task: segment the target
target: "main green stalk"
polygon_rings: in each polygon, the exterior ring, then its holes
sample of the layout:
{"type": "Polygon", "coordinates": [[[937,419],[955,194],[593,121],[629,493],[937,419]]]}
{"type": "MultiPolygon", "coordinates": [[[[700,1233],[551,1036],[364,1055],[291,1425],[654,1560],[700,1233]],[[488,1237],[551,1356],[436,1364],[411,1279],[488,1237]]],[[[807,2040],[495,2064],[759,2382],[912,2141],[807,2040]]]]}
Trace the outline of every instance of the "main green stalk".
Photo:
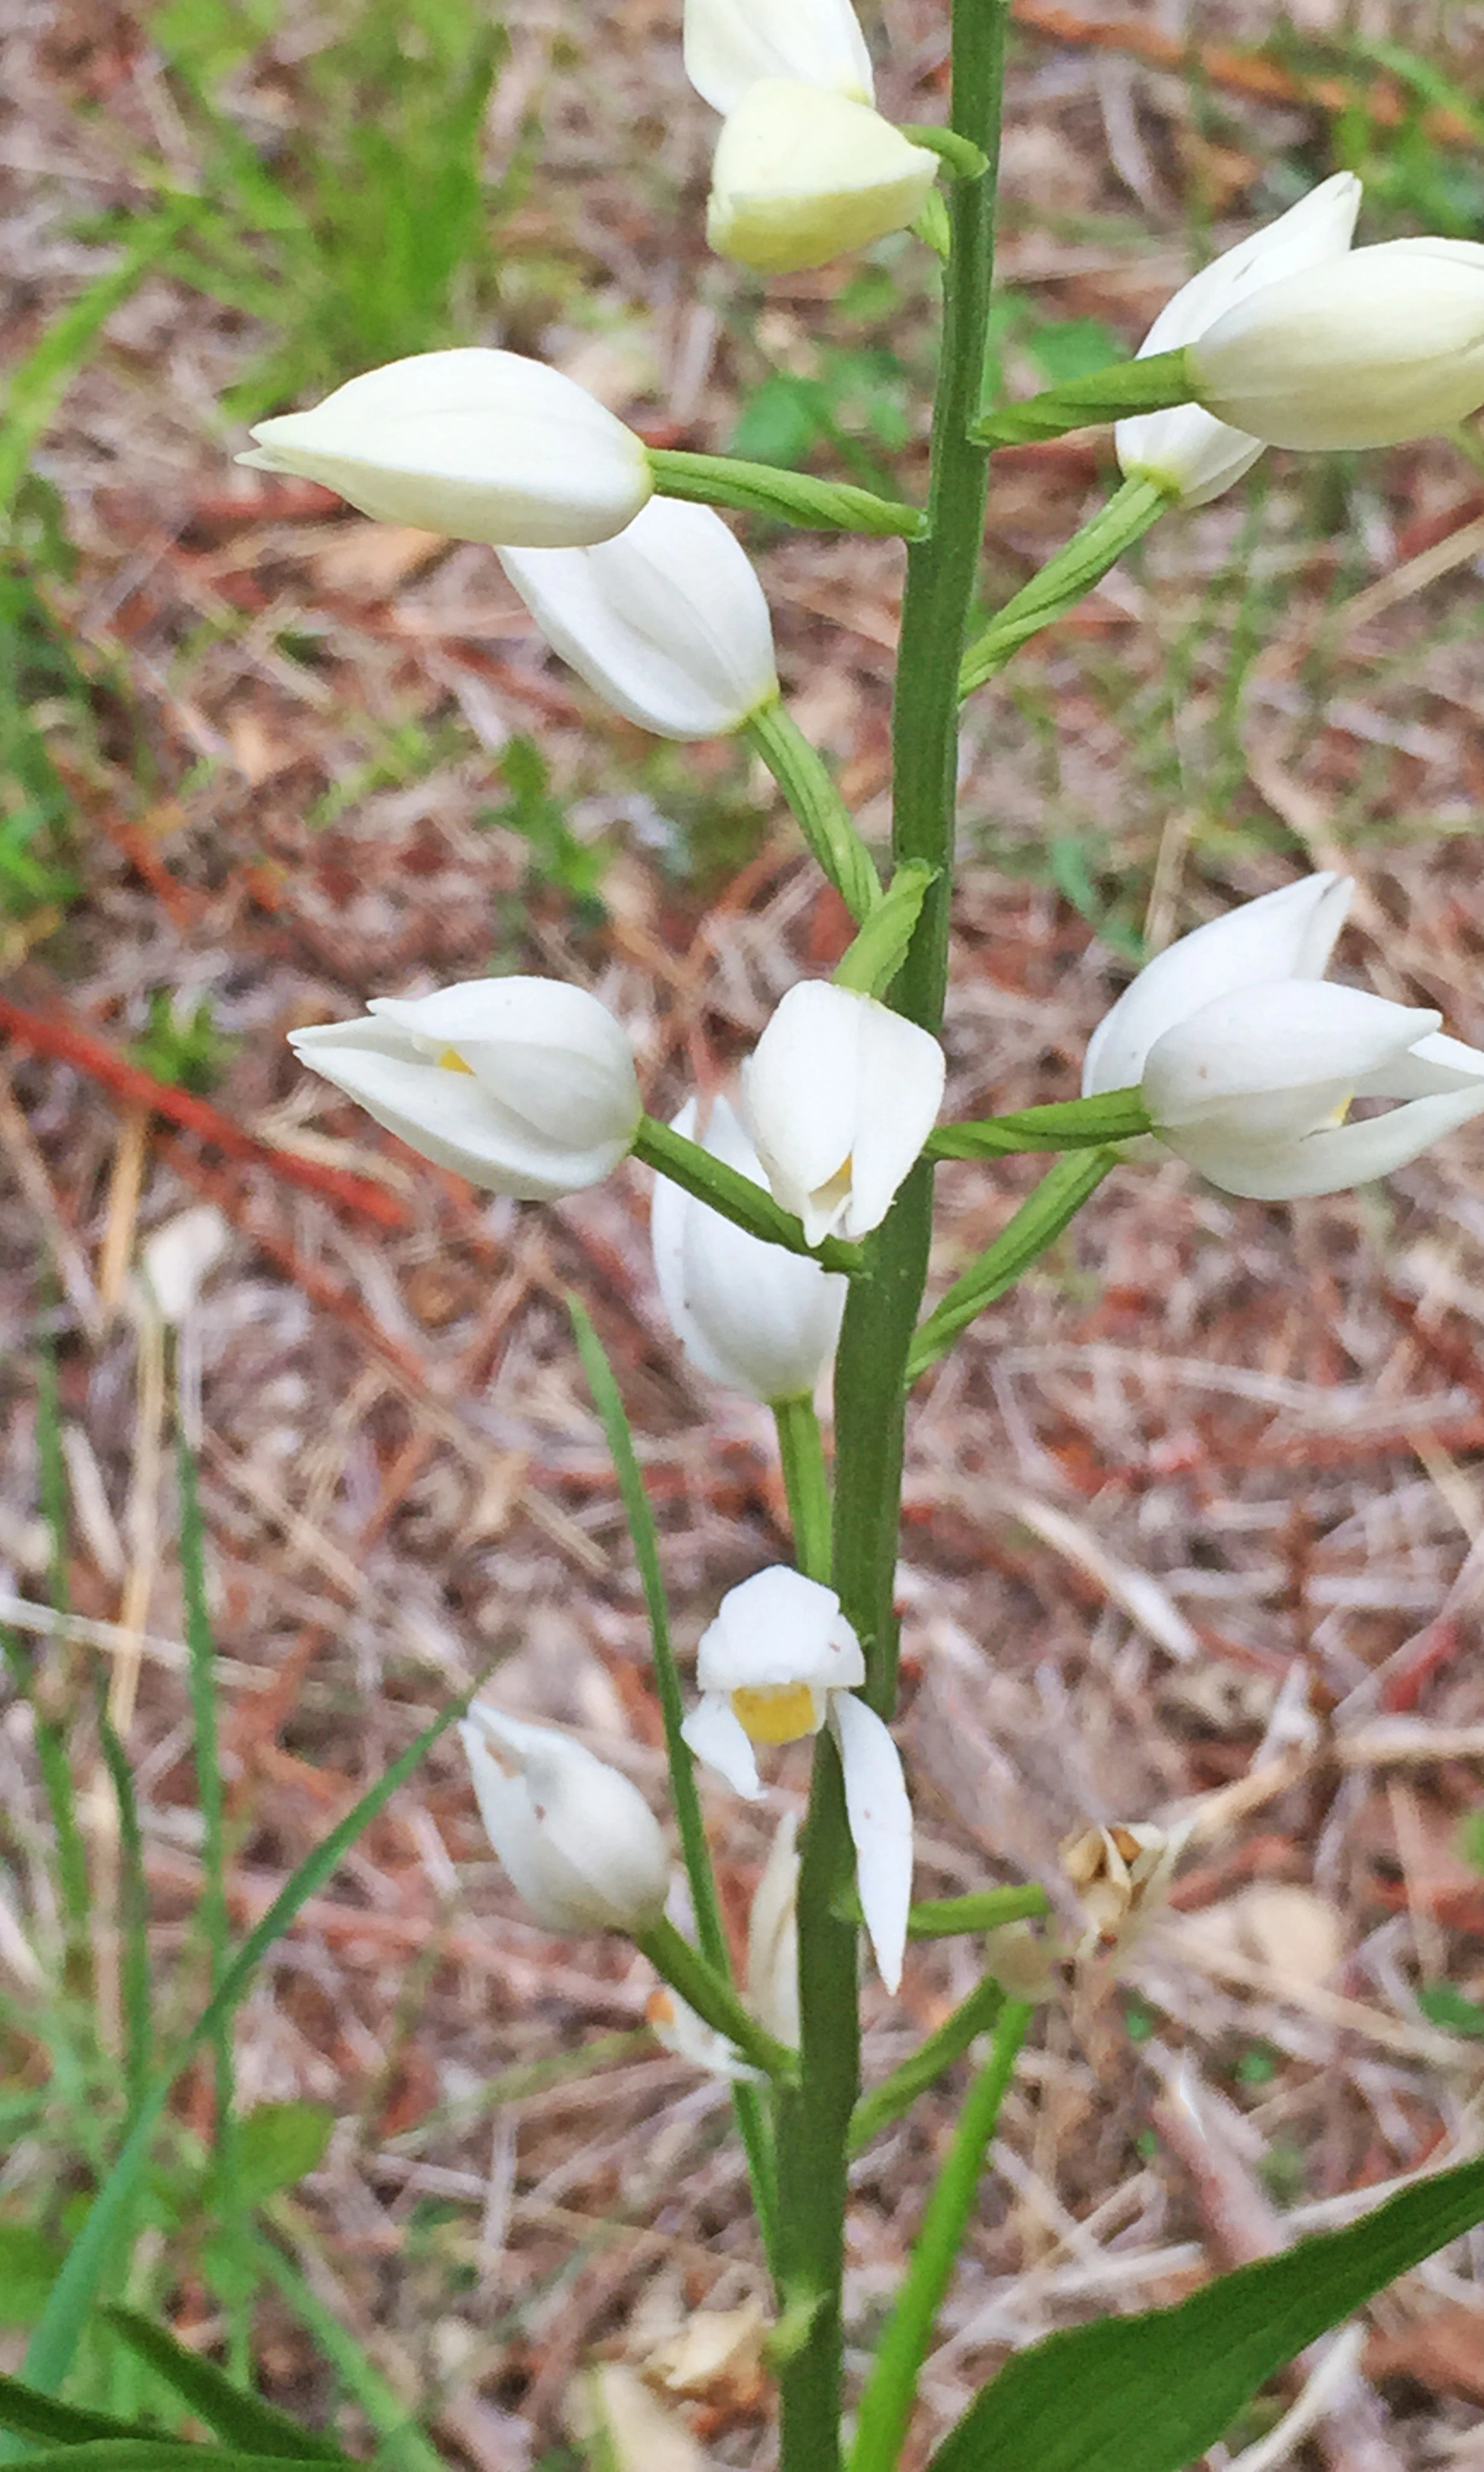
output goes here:
{"type": "MultiPolygon", "coordinates": [[[[986,453],[969,436],[979,407],[993,248],[995,187],[1007,0],[953,0],[952,130],[984,154],[985,175],[954,181],[951,198],[952,252],[944,275],[944,330],[933,418],[928,535],[909,548],[894,717],[894,862],[924,861],[936,871],[891,1000],[907,1016],[936,1033],[943,1015],[954,838],[959,670],[978,569],[986,486],[986,453]]],[[[860,2091],[857,1927],[846,1919],[855,1870],[838,1756],[828,1730],[819,1737],[798,1898],[801,2064],[800,2085],[778,2095],[779,2261],[785,2334],[780,2370],[782,2472],[840,2472],[842,2355],[840,2300],[850,2126],[860,2091]]],[[[923,1298],[930,1232],[931,1167],[922,1163],[908,1178],[868,1251],[868,1274],[853,1281],[836,1362],[834,1582],[867,1654],[870,1700],[888,1718],[895,1701],[896,1646],[892,1601],[900,1514],[907,1357],[923,1298]]]]}

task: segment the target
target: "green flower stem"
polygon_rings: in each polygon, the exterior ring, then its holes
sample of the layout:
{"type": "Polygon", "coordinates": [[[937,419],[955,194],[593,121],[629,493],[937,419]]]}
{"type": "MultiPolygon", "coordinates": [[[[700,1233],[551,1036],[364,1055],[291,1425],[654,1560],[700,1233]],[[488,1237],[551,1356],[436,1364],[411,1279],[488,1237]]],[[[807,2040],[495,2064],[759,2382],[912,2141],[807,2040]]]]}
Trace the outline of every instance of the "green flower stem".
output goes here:
{"type": "Polygon", "coordinates": [[[647,455],[657,490],[663,495],[751,512],[802,527],[860,533],[878,536],[920,537],[926,527],[922,510],[883,498],[855,485],[831,482],[770,465],[683,451],[650,448],[647,455]]]}
{"type": "Polygon", "coordinates": [[[1002,445],[1056,438],[1076,429],[1116,420],[1126,416],[1177,407],[1198,399],[1184,347],[1113,366],[1014,405],[1003,406],[978,422],[975,433],[984,445],[1002,445]]]}
{"type": "Polygon", "coordinates": [[[981,1982],[910,2057],[858,2102],[853,2117],[850,2140],[852,2153],[860,2153],[880,2132],[904,2114],[917,2099],[983,2032],[995,2026],[1006,2002],[1002,1987],[991,1977],[981,1982]]]}
{"type": "Polygon", "coordinates": [[[819,1424],[811,1398],[800,1396],[772,1403],[793,1536],[796,1567],[805,1577],[829,1583],[832,1570],[832,1511],[829,1482],[819,1424]]]}
{"type": "MultiPolygon", "coordinates": [[[[894,858],[934,870],[892,1000],[905,1016],[937,1032],[946,986],[957,742],[957,679],[982,537],[986,459],[968,435],[978,407],[992,262],[995,177],[1008,0],[953,0],[952,131],[985,154],[985,176],[952,183],[943,341],[934,408],[927,537],[909,549],[894,720],[894,858]]],[[[860,2087],[857,1929],[837,1911],[855,1877],[838,1753],[828,1728],[817,1738],[813,1790],[802,1844],[798,1901],[801,2080],[777,2100],[780,2261],[785,2318],[803,2330],[779,2365],[782,2472],[839,2472],[842,2355],[841,2293],[849,2136],[860,2087]]],[[[889,1716],[895,1698],[896,1647],[892,1602],[900,1510],[907,1363],[926,1279],[933,1172],[924,1161],[908,1177],[887,1220],[868,1244],[866,1275],[852,1283],[836,1364],[834,1581],[867,1655],[871,1704],[889,1716]]]]}
{"type": "Polygon", "coordinates": [[[990,2054],[972,2086],[956,2125],[953,2144],[930,2197],[906,2275],[877,2348],[871,2373],[861,2398],[849,2472],[892,2472],[899,2460],[924,2357],[977,2198],[985,2158],[1032,2009],[1027,2004],[1007,2001],[1000,2014],[990,2054]]]}
{"type": "Polygon", "coordinates": [[[860,2085],[857,1931],[835,1911],[854,1877],[854,1856],[847,1821],[840,1760],[828,1727],[816,1738],[813,1791],[800,1848],[801,1868],[797,1903],[801,2041],[798,2082],[779,2087],[775,2103],[779,2199],[778,2272],[782,2325],[797,2324],[800,2337],[779,2361],[782,2472],[839,2472],[843,2336],[841,2308],[849,2127],[860,2085]]]}
{"type": "Polygon", "coordinates": [[[1118,1161],[1117,1152],[1102,1148],[1073,1153],[1059,1160],[1045,1176],[992,1246],[956,1280],[918,1330],[907,1361],[905,1381],[909,1385],[944,1354],[957,1333],[1014,1284],[1063,1230],[1118,1161]]]}
{"type": "MultiPolygon", "coordinates": [[[[989,1932],[1015,1921],[1040,1917],[1050,1911],[1046,1891],[1037,1884],[1028,1884],[969,1893],[958,1897],[915,1903],[909,1911],[907,1932],[909,1939],[927,1939],[989,1932]]],[[[858,1898],[852,1889],[839,1910],[846,1918],[858,1923],[862,1919],[858,1898]]]]}
{"type": "Polygon", "coordinates": [[[954,1124],[937,1129],[928,1139],[924,1153],[931,1159],[957,1159],[1023,1153],[1039,1151],[1071,1151],[1128,1140],[1151,1132],[1151,1122],[1137,1085],[1077,1101],[1053,1103],[997,1118],[954,1124]]]}
{"type": "Polygon", "coordinates": [[[797,2056],[762,2028],[746,2008],[728,1980],[695,1949],[665,1915],[652,1926],[634,1936],[636,1944],[678,1996],[709,2025],[725,2036],[747,2061],[774,2080],[790,2079],[797,2068],[797,2056]]]}
{"type": "Polygon", "coordinates": [[[857,922],[867,919],[883,899],[876,866],[820,754],[799,729],[779,697],[749,715],[742,731],[778,783],[818,866],[838,891],[857,922]]]}
{"type": "Polygon", "coordinates": [[[1003,668],[1021,644],[1072,608],[1174,502],[1169,494],[1146,477],[1127,479],[1110,500],[999,612],[964,654],[959,673],[959,694],[963,699],[1003,668]]]}
{"type": "Polygon", "coordinates": [[[777,1203],[766,1190],[670,1128],[648,1116],[642,1117],[631,1147],[632,1155],[666,1177],[732,1223],[763,1240],[819,1261],[826,1269],[858,1275],[866,1261],[861,1246],[828,1237],[816,1248],[810,1247],[800,1222],[777,1203]]]}

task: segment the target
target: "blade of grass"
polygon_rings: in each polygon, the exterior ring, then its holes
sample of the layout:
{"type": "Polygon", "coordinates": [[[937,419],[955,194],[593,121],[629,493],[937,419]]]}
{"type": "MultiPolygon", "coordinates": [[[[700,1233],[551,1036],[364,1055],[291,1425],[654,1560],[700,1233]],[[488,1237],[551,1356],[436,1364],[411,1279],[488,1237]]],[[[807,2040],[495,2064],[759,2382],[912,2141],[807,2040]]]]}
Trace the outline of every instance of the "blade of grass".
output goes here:
{"type": "Polygon", "coordinates": [[[190,220],[195,202],[177,197],[137,227],[118,262],[98,277],[56,319],[27,357],[12,370],[4,396],[4,423],[0,430],[0,531],[4,530],[35,448],[109,317],[127,299],[190,220]]]}
{"type": "Polygon", "coordinates": [[[108,2325],[191,2409],[224,2442],[262,2456],[297,2456],[308,2461],[346,2462],[346,2456],[333,2438],[306,2428],[286,2413],[244,2392],[211,2362],[186,2348],[165,2328],[130,2309],[111,2308],[105,2313],[108,2325]]]}
{"type": "Polygon", "coordinates": [[[380,2441],[376,2459],[401,2472],[447,2472],[441,2459],[365,2350],[316,2291],[301,2267],[273,2242],[256,2233],[249,2240],[255,2265],[276,2289],[339,2375],[345,2389],[361,2409],[380,2441]]]}
{"type": "Polygon", "coordinates": [[[102,1751],[115,1797],[119,1827],[118,1919],[121,1943],[120,1968],[125,2039],[126,2084],[130,2115],[133,2117],[146,2098],[153,2061],[153,1999],[148,1936],[149,1904],[144,1868],[143,1840],[133,1782],[125,1748],[108,1713],[106,1689],[101,1673],[97,1678],[97,1722],[102,1751]]]}
{"type": "MultiPolygon", "coordinates": [[[[578,1354],[610,1448],[642,1583],[650,1629],[654,1667],[663,1717],[673,1802],[702,1955],[731,1981],[731,1960],[716,1890],[691,1752],[681,1734],[684,1712],[679,1675],[673,1652],[655,1527],[621,1394],[598,1333],[578,1298],[567,1296],[578,1354]]],[[[732,2088],[734,2107],[748,2164],[755,2207],[766,2255],[773,2257],[774,2165],[767,2117],[758,2088],[738,2082],[732,2088]]]]}
{"type": "MultiPolygon", "coordinates": [[[[53,2392],[69,2368],[148,2161],[153,2134],[176,2081],[198,2050],[232,2016],[264,1955],[289,1926],[304,1903],[325,1884],[345,1854],[445,1731],[465,1712],[472,1690],[447,1705],[290,1877],[270,1909],[235,1955],[215,1996],[200,2014],[166,2067],[157,2074],[106,2180],[76,2235],[27,2351],[24,2365],[26,2381],[45,2393],[53,2392]]],[[[0,2435],[0,2460],[13,2460],[15,2448],[0,2435]]]]}
{"type": "MultiPolygon", "coordinates": [[[[57,1836],[58,1869],[64,1932],[63,1978],[69,1991],[90,2001],[93,1988],[90,1885],[86,1851],[79,1818],[68,1735],[77,1707],[77,1651],[59,1642],[57,1652],[59,1683],[54,1705],[44,1717],[33,1694],[38,1735],[38,1750],[57,1836]]],[[[61,1430],[56,1350],[48,1343],[40,1351],[37,1369],[36,1438],[41,1509],[49,1535],[49,1596],[54,1613],[64,1619],[69,1610],[68,1552],[68,1490],[61,1430]]]]}
{"type": "MultiPolygon", "coordinates": [[[[203,1526],[195,1459],[183,1431],[177,1432],[180,1558],[198,1796],[202,1821],[202,1887],[197,1916],[207,1946],[209,1991],[216,1995],[229,1963],[229,1927],[225,1885],[224,1817],[220,1757],[214,1636],[206,1594],[203,1526]]],[[[211,2039],[214,2089],[213,2154],[220,2211],[219,2233],[231,2250],[241,2254],[247,2222],[240,2186],[232,2015],[225,2014],[211,2039]]],[[[227,2298],[229,2359],[233,2375],[242,2387],[251,2383],[250,2294],[235,2291],[227,2298]]]]}

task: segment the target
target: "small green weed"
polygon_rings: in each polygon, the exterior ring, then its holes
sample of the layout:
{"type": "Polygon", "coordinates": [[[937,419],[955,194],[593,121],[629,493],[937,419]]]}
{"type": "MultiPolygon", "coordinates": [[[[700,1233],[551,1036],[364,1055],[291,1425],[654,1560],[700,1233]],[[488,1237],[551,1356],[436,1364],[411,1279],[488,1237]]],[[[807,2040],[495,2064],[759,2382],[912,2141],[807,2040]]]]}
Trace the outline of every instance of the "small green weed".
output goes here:
{"type": "Polygon", "coordinates": [[[528,883],[530,889],[546,888],[559,891],[571,902],[573,925],[588,933],[601,925],[608,915],[601,891],[611,853],[604,841],[585,841],[573,832],[563,801],[553,792],[546,759],[533,739],[518,735],[508,740],[498,760],[509,796],[500,806],[483,809],[477,820],[487,826],[502,826],[520,835],[529,847],[528,883]]]}
{"type": "Polygon", "coordinates": [[[133,1059],[156,1079],[204,1097],[219,1083],[237,1043],[218,1031],[210,997],[202,996],[190,1006],[166,989],[155,989],[150,996],[148,1029],[132,1047],[133,1059]]]}

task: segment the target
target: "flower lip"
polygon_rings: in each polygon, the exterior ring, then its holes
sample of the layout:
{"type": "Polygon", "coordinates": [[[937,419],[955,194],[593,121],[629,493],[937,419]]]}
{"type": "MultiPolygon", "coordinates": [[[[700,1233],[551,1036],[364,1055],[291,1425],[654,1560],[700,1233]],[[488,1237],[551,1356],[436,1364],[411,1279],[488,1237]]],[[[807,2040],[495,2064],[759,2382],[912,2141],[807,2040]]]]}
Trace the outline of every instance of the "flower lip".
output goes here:
{"type": "Polygon", "coordinates": [[[698,1643],[696,1677],[703,1692],[724,1694],[804,1685],[820,1692],[856,1688],[865,1680],[864,1658],[855,1632],[841,1613],[836,1592],[786,1566],[771,1566],[730,1591],[698,1643]]]}
{"type": "Polygon", "coordinates": [[[763,274],[788,273],[818,266],[910,224],[920,211],[940,169],[936,154],[913,143],[867,105],[796,80],[772,78],[752,84],[726,119],[716,151],[706,226],[711,248],[763,274]]]}

